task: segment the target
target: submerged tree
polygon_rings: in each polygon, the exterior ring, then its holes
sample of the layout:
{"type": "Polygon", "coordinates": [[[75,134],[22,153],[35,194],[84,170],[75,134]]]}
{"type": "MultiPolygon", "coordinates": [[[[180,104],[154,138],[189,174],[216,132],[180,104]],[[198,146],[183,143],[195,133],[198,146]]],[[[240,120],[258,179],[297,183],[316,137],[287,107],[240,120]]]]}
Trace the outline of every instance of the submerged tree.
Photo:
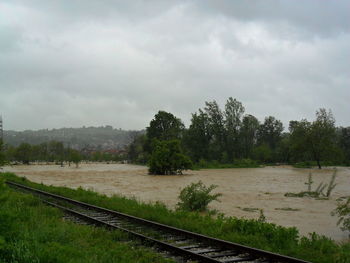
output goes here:
{"type": "Polygon", "coordinates": [[[181,174],[183,170],[190,169],[192,166],[192,162],[187,156],[183,154],[181,149],[179,140],[174,140],[164,141],[154,140],[152,148],[153,148],[149,163],[149,173],[152,174],[164,175],[181,174]]]}

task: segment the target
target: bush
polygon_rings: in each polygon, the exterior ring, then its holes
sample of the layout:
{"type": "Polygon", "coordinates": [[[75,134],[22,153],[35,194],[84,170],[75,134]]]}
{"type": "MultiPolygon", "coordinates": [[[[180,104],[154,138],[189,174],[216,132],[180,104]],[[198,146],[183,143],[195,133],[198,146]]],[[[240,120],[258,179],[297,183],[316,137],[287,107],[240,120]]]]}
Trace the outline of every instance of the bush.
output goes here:
{"type": "Polygon", "coordinates": [[[208,204],[212,201],[218,201],[217,198],[223,194],[218,193],[216,194],[210,194],[210,192],[218,186],[214,185],[207,187],[200,181],[196,183],[193,183],[181,190],[179,197],[180,201],[177,205],[180,210],[191,211],[203,211],[207,210],[208,204]]]}

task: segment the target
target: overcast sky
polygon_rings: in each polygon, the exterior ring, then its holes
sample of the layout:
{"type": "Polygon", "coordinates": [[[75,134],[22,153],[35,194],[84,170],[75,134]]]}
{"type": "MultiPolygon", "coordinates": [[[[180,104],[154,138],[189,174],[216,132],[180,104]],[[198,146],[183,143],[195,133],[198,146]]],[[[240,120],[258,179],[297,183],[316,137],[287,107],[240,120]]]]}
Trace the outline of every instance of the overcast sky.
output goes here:
{"type": "Polygon", "coordinates": [[[0,112],[4,120],[4,128],[17,130],[49,128],[110,125],[124,129],[141,129],[147,126],[158,110],[170,111],[189,125],[191,114],[204,107],[205,101],[216,100],[222,107],[229,96],[242,102],[248,114],[253,114],[260,120],[269,115],[275,116],[287,126],[289,120],[314,119],[315,111],[322,107],[333,110],[337,125],[350,126],[350,0],[326,1],[264,0],[208,1],[163,1],[62,0],[58,1],[12,0],[0,0],[0,112]]]}

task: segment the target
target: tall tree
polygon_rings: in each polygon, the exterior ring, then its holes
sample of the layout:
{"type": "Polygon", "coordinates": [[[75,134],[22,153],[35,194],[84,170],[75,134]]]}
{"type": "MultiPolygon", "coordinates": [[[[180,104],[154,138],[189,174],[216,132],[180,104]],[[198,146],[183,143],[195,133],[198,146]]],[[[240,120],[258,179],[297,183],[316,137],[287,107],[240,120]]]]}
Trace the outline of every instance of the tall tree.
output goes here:
{"type": "Polygon", "coordinates": [[[191,158],[196,162],[202,159],[209,159],[209,147],[211,138],[208,115],[199,108],[199,113],[192,114],[191,123],[189,129],[185,132],[184,141],[185,146],[188,151],[191,158]]]}
{"type": "Polygon", "coordinates": [[[237,101],[237,100],[230,97],[227,101],[225,105],[225,109],[224,113],[225,119],[224,124],[225,122],[226,136],[226,150],[228,157],[230,161],[234,158],[240,157],[239,155],[240,151],[239,138],[239,133],[242,123],[242,117],[245,110],[241,102],[237,101]]]}
{"type": "Polygon", "coordinates": [[[336,137],[335,120],[331,111],[329,109],[328,113],[324,108],[322,108],[316,112],[316,120],[312,123],[310,131],[310,145],[311,149],[310,149],[314,159],[317,163],[318,166],[321,170],[321,160],[331,159],[333,157],[331,156],[336,150],[336,137]]]}
{"type": "Polygon", "coordinates": [[[281,121],[277,120],[275,117],[271,116],[265,118],[264,123],[260,125],[258,132],[258,143],[261,144],[265,143],[273,150],[275,150],[278,143],[280,141],[283,129],[283,125],[281,121]]]}
{"type": "Polygon", "coordinates": [[[31,145],[27,143],[21,143],[16,150],[15,155],[16,160],[21,162],[24,164],[29,164],[31,160],[31,145]]]}
{"type": "Polygon", "coordinates": [[[179,139],[182,137],[182,133],[185,127],[181,120],[173,115],[173,114],[163,111],[159,111],[151,121],[150,126],[146,128],[147,134],[148,139],[153,140],[151,139],[166,140],[179,139]]]}
{"type": "Polygon", "coordinates": [[[210,158],[216,160],[221,160],[224,152],[225,150],[225,137],[224,118],[223,114],[219,106],[215,100],[211,102],[205,102],[206,107],[204,109],[208,117],[209,127],[209,131],[211,135],[210,154],[210,158]]]}
{"type": "Polygon", "coordinates": [[[321,161],[334,160],[337,153],[335,120],[331,111],[327,111],[322,108],[316,112],[316,120],[311,123],[306,120],[303,120],[299,122],[294,121],[290,122],[291,142],[291,148],[294,154],[299,160],[312,159],[317,162],[316,163],[321,170],[321,161]]]}
{"type": "Polygon", "coordinates": [[[290,137],[290,146],[292,157],[292,161],[294,162],[303,161],[307,161],[311,159],[312,158],[310,154],[310,141],[309,136],[310,138],[311,123],[306,120],[307,119],[303,119],[300,121],[290,121],[289,125],[290,137]]]}
{"type": "Polygon", "coordinates": [[[260,125],[258,119],[252,115],[247,115],[243,117],[242,124],[240,132],[240,137],[242,145],[243,154],[242,152],[244,158],[250,158],[252,157],[253,149],[257,142],[257,133],[260,125]]]}

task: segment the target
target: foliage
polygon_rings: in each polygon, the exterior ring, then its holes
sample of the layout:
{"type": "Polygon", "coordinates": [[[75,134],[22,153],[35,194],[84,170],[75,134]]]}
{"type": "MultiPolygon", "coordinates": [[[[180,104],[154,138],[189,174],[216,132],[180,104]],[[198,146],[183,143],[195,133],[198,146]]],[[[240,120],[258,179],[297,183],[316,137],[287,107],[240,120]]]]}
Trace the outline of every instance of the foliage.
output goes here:
{"type": "Polygon", "coordinates": [[[149,127],[146,128],[147,139],[149,140],[149,143],[151,143],[153,139],[162,140],[170,140],[179,139],[182,137],[182,133],[185,127],[181,120],[173,115],[173,114],[163,111],[159,111],[151,121],[149,127]]]}
{"type": "Polygon", "coordinates": [[[16,192],[7,188],[0,180],[0,262],[21,262],[25,263],[52,262],[62,263],[69,262],[75,263],[82,262],[126,262],[172,262],[153,252],[146,248],[136,247],[137,242],[125,242],[128,238],[124,233],[117,231],[110,231],[100,228],[75,224],[68,221],[62,220],[62,212],[54,208],[42,204],[39,199],[27,194],[16,192]]]}
{"type": "Polygon", "coordinates": [[[339,202],[336,209],[333,212],[332,210],[332,214],[333,216],[337,215],[339,218],[337,225],[341,225],[341,229],[344,231],[348,231],[350,237],[350,198],[349,196],[345,202],[339,202]]]}
{"type": "Polygon", "coordinates": [[[226,144],[227,160],[231,160],[234,158],[238,158],[242,155],[239,152],[241,147],[240,138],[240,132],[242,125],[242,119],[245,109],[242,104],[242,103],[231,97],[227,101],[225,106],[224,117],[225,117],[224,122],[225,126],[226,144]]]}
{"type": "Polygon", "coordinates": [[[340,152],[339,148],[336,144],[336,135],[335,120],[331,111],[327,112],[326,110],[321,108],[320,110],[316,112],[316,120],[311,123],[306,120],[290,122],[291,144],[292,151],[295,159],[300,159],[307,161],[312,158],[317,164],[320,169],[322,160],[331,160],[338,156],[339,159],[340,152]]]}
{"type": "Polygon", "coordinates": [[[281,121],[277,120],[276,118],[272,116],[267,116],[269,117],[266,117],[263,124],[261,124],[258,130],[257,139],[259,145],[264,144],[266,144],[270,149],[275,150],[278,144],[281,139],[283,129],[283,125],[281,121]]]}
{"type": "Polygon", "coordinates": [[[253,153],[254,159],[259,160],[264,163],[271,163],[273,160],[273,153],[271,148],[265,143],[256,147],[253,151],[253,153]]]}
{"type": "Polygon", "coordinates": [[[74,163],[76,166],[78,168],[80,161],[81,163],[82,157],[78,150],[71,149],[69,153],[69,161],[74,163]]]}
{"type": "Polygon", "coordinates": [[[149,163],[149,173],[152,174],[166,175],[177,174],[182,174],[182,170],[190,169],[192,166],[192,162],[187,156],[182,153],[182,151],[179,140],[175,140],[163,141],[154,140],[152,148],[153,148],[149,163]]]}
{"type": "Polygon", "coordinates": [[[289,132],[284,131],[282,122],[273,116],[267,116],[261,124],[255,116],[248,114],[244,115],[245,111],[243,104],[236,99],[229,97],[223,111],[217,101],[206,101],[203,108],[192,114],[191,122],[187,130],[179,119],[167,112],[160,111],[155,116],[147,130],[146,136],[137,137],[129,148],[129,160],[138,163],[147,163],[152,151],[153,139],[162,140],[179,139],[186,155],[190,157],[197,167],[201,167],[200,163],[202,159],[209,164],[217,162],[224,167],[231,167],[234,159],[253,159],[259,163],[272,164],[284,163],[293,164],[297,167],[303,167],[314,163],[320,167],[327,164],[338,165],[350,165],[350,127],[335,128],[335,120],[331,112],[321,109],[316,112],[316,118],[312,123],[304,119],[300,121],[290,121],[289,132]]]}
{"type": "Polygon", "coordinates": [[[16,149],[15,153],[15,157],[16,159],[24,164],[29,164],[31,159],[31,145],[27,143],[23,143],[16,149]]]}
{"type": "Polygon", "coordinates": [[[186,187],[181,190],[179,197],[180,201],[177,205],[178,209],[188,211],[204,211],[208,209],[208,204],[213,201],[218,201],[218,199],[222,194],[218,193],[214,194],[209,193],[217,187],[216,185],[211,185],[208,187],[204,185],[202,181],[196,183],[192,183],[186,187]]]}
{"type": "Polygon", "coordinates": [[[144,147],[146,143],[147,139],[146,135],[141,135],[136,137],[135,137],[133,141],[128,147],[128,160],[129,160],[134,163],[145,164],[147,163],[147,154],[145,151],[144,147]]]}
{"type": "Polygon", "coordinates": [[[344,158],[345,164],[350,165],[350,127],[344,128],[345,127],[341,127],[339,130],[339,145],[342,150],[344,154],[344,158]]]}
{"type": "Polygon", "coordinates": [[[56,187],[33,183],[8,173],[2,176],[17,182],[75,199],[129,214],[191,231],[258,248],[299,258],[317,263],[329,263],[350,262],[350,244],[337,244],[333,241],[323,236],[319,236],[315,234],[309,237],[302,237],[299,241],[297,228],[287,228],[268,223],[261,223],[256,220],[241,219],[233,217],[227,217],[220,215],[216,217],[206,216],[202,216],[197,213],[182,211],[173,211],[169,210],[163,205],[159,203],[153,204],[140,203],[134,199],[128,199],[124,197],[118,196],[107,197],[88,190],[79,189],[75,190],[63,187],[56,187]]]}
{"type": "Polygon", "coordinates": [[[209,159],[209,154],[210,144],[212,136],[210,132],[209,127],[208,115],[199,108],[199,113],[192,114],[191,123],[189,129],[185,132],[184,137],[184,144],[190,156],[194,162],[198,162],[201,159],[209,159]]]}
{"type": "Polygon", "coordinates": [[[250,158],[252,155],[254,147],[256,144],[257,136],[257,132],[260,124],[259,123],[258,119],[252,115],[247,115],[243,117],[242,124],[239,137],[242,144],[243,157],[246,158],[250,158]]]}

